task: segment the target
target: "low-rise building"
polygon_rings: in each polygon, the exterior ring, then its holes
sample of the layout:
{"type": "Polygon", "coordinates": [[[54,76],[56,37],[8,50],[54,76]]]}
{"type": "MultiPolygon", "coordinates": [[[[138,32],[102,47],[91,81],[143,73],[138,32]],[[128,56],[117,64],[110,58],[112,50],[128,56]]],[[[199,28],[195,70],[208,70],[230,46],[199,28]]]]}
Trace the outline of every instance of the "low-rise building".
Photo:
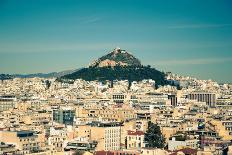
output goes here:
{"type": "Polygon", "coordinates": [[[129,149],[135,149],[139,150],[144,147],[145,147],[144,138],[144,132],[140,131],[134,131],[128,130],[126,138],[126,148],[129,149]]]}
{"type": "Polygon", "coordinates": [[[180,136],[174,136],[171,138],[172,139],[168,141],[168,150],[172,151],[184,148],[189,148],[194,149],[198,148],[199,144],[199,140],[194,138],[188,138],[180,136]]]}

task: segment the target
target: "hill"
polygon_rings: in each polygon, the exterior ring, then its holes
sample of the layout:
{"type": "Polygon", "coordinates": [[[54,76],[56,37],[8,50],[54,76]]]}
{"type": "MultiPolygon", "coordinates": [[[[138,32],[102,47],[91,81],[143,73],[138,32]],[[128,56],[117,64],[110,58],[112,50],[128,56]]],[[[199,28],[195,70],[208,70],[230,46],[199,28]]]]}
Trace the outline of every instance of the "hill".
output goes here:
{"type": "Polygon", "coordinates": [[[164,73],[159,71],[154,68],[152,68],[149,66],[145,66],[141,65],[140,60],[136,58],[131,54],[119,48],[115,48],[112,52],[103,56],[97,60],[92,63],[91,64],[88,68],[85,68],[81,69],[74,73],[63,76],[57,80],[64,81],[68,79],[74,80],[77,79],[83,79],[87,81],[100,80],[98,81],[113,80],[128,80],[129,82],[134,81],[140,81],[146,79],[152,79],[156,81],[156,84],[160,85],[164,85],[166,82],[164,73]]]}

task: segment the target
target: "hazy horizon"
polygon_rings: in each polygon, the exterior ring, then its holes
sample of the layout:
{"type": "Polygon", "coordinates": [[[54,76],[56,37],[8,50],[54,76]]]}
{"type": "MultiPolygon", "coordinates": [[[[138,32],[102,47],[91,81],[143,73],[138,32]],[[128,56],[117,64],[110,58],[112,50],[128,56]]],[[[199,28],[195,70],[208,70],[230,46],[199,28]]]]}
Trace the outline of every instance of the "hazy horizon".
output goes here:
{"type": "Polygon", "coordinates": [[[100,57],[118,46],[130,52],[138,58],[145,65],[150,65],[162,71],[170,71],[182,75],[187,75],[195,77],[199,79],[211,79],[220,82],[228,82],[232,83],[232,72],[230,71],[232,67],[232,1],[228,0],[219,1],[215,0],[202,1],[198,0],[187,1],[183,0],[172,1],[152,0],[141,1],[137,0],[97,1],[71,1],[53,0],[49,1],[43,0],[37,1],[23,0],[19,1],[15,0],[2,0],[0,3],[0,73],[13,74],[46,73],[80,68],[86,66],[95,59],[100,57]]]}

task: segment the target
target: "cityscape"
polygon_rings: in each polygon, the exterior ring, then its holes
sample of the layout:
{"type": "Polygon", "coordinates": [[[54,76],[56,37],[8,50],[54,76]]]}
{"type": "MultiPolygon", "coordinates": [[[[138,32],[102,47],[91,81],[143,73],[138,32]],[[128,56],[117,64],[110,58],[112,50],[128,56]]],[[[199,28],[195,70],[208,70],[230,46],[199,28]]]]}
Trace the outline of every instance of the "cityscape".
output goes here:
{"type": "Polygon", "coordinates": [[[0,155],[232,155],[232,61],[231,44],[232,34],[231,1],[227,0],[219,1],[186,1],[182,0],[174,1],[149,0],[89,1],[55,1],[51,0],[31,1],[27,0],[17,1],[2,0],[0,4],[0,45],[0,155]]]}

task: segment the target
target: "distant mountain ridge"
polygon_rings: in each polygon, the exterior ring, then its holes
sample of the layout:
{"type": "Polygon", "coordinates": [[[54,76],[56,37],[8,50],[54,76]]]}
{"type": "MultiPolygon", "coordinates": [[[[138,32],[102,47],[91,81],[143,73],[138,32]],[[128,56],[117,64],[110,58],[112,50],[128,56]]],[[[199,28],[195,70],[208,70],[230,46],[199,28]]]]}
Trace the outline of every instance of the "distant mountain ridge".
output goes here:
{"type": "Polygon", "coordinates": [[[13,77],[13,76],[9,74],[0,74],[0,80],[5,80],[14,78],[13,77]]]}
{"type": "Polygon", "coordinates": [[[12,76],[20,78],[30,78],[37,77],[46,78],[59,77],[69,74],[73,73],[74,72],[78,70],[67,70],[65,71],[57,72],[43,73],[27,74],[13,74],[12,76]]]}
{"type": "Polygon", "coordinates": [[[0,74],[0,80],[4,80],[16,78],[32,78],[36,77],[45,78],[56,78],[61,77],[65,75],[70,74],[79,70],[80,69],[77,69],[73,70],[67,70],[59,72],[43,73],[27,74],[0,74]]]}

